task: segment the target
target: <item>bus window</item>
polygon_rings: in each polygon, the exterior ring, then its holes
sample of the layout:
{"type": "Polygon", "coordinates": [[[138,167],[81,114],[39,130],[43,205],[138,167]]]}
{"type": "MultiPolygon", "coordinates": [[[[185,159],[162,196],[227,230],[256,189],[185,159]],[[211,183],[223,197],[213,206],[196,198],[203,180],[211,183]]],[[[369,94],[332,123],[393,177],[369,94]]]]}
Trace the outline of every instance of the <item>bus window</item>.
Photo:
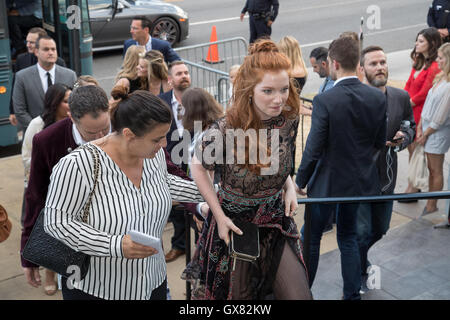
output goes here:
{"type": "MultiPolygon", "coordinates": [[[[79,75],[92,75],[92,36],[90,30],[88,0],[42,0],[42,26],[47,32],[56,42],[58,50],[58,56],[64,59],[68,68],[72,69],[79,75]],[[71,5],[76,5],[79,9],[76,14],[80,14],[80,18],[81,24],[77,27],[68,28],[67,21],[71,13],[67,13],[67,8],[71,5]]],[[[13,83],[13,63],[11,59],[11,50],[9,33],[7,20],[7,9],[5,1],[0,0],[0,146],[6,146],[18,143],[17,128],[11,124],[9,120],[11,103],[11,94],[13,83]]]]}

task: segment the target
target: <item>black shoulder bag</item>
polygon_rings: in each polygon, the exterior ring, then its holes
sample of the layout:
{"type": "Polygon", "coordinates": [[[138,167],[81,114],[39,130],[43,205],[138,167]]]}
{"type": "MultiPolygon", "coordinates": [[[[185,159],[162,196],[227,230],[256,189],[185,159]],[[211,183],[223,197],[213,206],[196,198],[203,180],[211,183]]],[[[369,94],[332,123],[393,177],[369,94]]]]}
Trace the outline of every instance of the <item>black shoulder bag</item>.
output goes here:
{"type": "MultiPolygon", "coordinates": [[[[43,208],[40,213],[29,238],[22,253],[23,258],[37,265],[42,266],[55,272],[65,277],[69,277],[68,266],[77,266],[80,271],[80,280],[84,279],[89,269],[90,260],[90,256],[81,252],[75,251],[57,239],[46,233],[44,229],[44,214],[45,208],[43,208]]],[[[82,222],[87,223],[90,205],[91,205],[92,197],[98,182],[99,162],[99,157],[98,150],[94,147],[85,145],[81,147],[87,149],[91,154],[94,160],[94,186],[83,209],[83,213],[82,222]]]]}

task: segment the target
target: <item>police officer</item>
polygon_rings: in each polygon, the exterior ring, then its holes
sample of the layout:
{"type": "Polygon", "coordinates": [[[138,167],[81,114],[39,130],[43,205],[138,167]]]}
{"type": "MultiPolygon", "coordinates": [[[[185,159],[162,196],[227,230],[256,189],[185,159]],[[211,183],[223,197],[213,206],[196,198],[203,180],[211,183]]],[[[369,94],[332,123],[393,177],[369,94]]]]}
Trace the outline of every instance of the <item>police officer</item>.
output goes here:
{"type": "Polygon", "coordinates": [[[278,0],[246,0],[245,5],[241,12],[240,19],[242,21],[247,10],[249,14],[250,36],[249,44],[253,43],[258,38],[266,36],[270,37],[272,31],[271,27],[278,13],[279,4],[278,0]]]}
{"type": "Polygon", "coordinates": [[[443,42],[450,42],[450,35],[449,37],[450,29],[450,0],[434,0],[431,5],[428,12],[427,22],[429,27],[433,27],[437,28],[442,38],[443,42]]]}

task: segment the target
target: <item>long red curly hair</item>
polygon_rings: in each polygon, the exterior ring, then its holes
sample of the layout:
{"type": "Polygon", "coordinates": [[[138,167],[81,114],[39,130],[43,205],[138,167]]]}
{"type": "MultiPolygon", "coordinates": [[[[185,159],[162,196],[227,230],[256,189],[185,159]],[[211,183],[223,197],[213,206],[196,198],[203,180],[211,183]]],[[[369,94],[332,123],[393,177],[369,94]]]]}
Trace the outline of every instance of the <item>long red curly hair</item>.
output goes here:
{"type": "MultiPolygon", "coordinates": [[[[291,64],[288,58],[278,50],[277,45],[271,40],[265,39],[261,39],[249,46],[248,54],[245,58],[237,73],[233,87],[233,104],[227,111],[226,117],[227,127],[234,129],[241,129],[245,132],[249,129],[255,129],[257,133],[263,128],[263,123],[256,110],[252,99],[255,86],[262,81],[265,73],[272,72],[287,71],[290,78],[289,93],[285,106],[282,111],[282,115],[287,119],[291,119],[299,116],[300,104],[300,100],[295,85],[291,76],[291,64]]],[[[255,164],[249,164],[249,139],[247,138],[245,149],[245,164],[241,166],[259,174],[262,167],[267,167],[271,164],[261,164],[259,161],[255,164]]],[[[267,146],[263,146],[257,141],[259,148],[263,147],[268,148],[267,146]]],[[[270,156],[270,150],[266,153],[270,156]]]]}

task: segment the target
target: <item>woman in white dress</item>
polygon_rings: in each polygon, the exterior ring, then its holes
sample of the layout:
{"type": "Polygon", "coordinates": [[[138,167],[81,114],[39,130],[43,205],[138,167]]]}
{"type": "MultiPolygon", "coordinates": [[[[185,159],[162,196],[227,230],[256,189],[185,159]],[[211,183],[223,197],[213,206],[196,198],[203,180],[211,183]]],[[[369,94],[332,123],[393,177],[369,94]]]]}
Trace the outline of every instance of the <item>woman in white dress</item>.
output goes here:
{"type": "MultiPolygon", "coordinates": [[[[439,48],[437,61],[441,71],[435,78],[433,87],[429,91],[421,115],[421,119],[417,128],[417,142],[423,145],[427,160],[429,172],[429,191],[441,191],[443,187],[443,166],[445,155],[450,146],[450,115],[448,111],[450,107],[450,43],[446,43],[439,48]]],[[[423,211],[423,215],[438,211],[436,199],[429,199],[423,211]]]]}

